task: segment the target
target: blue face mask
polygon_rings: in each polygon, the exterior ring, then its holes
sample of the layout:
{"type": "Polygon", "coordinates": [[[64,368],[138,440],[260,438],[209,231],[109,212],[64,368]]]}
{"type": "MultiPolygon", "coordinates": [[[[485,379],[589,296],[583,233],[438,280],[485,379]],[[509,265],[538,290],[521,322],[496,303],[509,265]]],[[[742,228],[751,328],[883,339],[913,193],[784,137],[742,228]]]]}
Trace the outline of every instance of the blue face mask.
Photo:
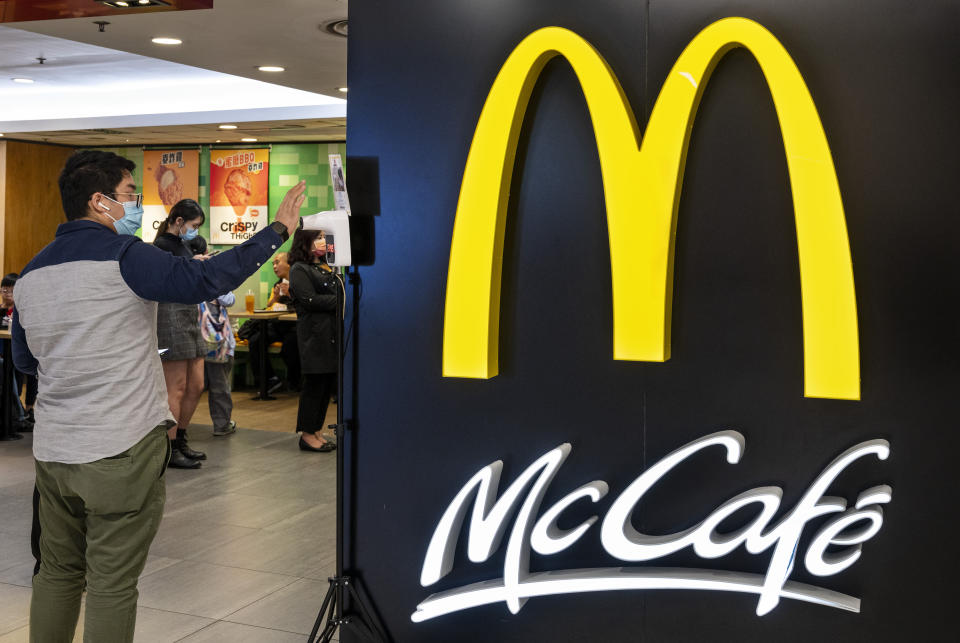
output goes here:
{"type": "Polygon", "coordinates": [[[121,205],[124,210],[124,216],[118,220],[114,219],[107,213],[104,214],[114,222],[114,227],[117,233],[123,235],[134,235],[137,229],[141,227],[143,208],[137,205],[136,201],[120,203],[109,197],[103,197],[121,205]]]}
{"type": "Polygon", "coordinates": [[[189,228],[180,234],[181,239],[185,241],[190,241],[198,236],[198,229],[189,228]]]}

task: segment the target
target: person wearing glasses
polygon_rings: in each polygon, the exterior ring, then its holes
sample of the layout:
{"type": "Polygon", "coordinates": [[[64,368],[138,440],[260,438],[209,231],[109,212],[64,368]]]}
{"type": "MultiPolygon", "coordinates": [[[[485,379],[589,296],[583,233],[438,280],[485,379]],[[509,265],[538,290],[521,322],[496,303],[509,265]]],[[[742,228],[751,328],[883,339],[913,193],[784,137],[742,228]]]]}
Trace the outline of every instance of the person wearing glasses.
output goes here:
{"type": "MultiPolygon", "coordinates": [[[[170,429],[171,455],[169,467],[185,469],[197,469],[206,458],[206,453],[189,448],[186,432],[203,392],[204,382],[204,357],[208,350],[200,330],[197,305],[162,301],[158,306],[157,329],[158,348],[163,351],[161,355],[169,405],[178,425],[170,429]]],[[[194,199],[183,199],[172,206],[167,217],[160,225],[154,242],[155,246],[178,257],[206,259],[208,255],[195,255],[187,244],[198,238],[198,231],[205,219],[204,211],[194,199]]]]}
{"type": "Polygon", "coordinates": [[[195,305],[238,287],[271,257],[297,226],[306,187],[302,180],[285,194],[272,223],[242,244],[202,262],[171,254],[124,232],[138,229],[142,213],[133,175],[135,163],[107,151],[82,150],[69,157],[58,180],[66,221],[58,227],[55,239],[28,263],[15,287],[11,335],[15,366],[24,373],[38,374],[40,387],[33,438],[39,505],[41,565],[33,581],[30,615],[30,636],[33,641],[72,641],[83,594],[86,590],[84,641],[132,642],[136,623],[137,583],[162,517],[165,498],[165,468],[171,452],[167,429],[177,424],[168,402],[156,335],[157,301],[195,305]]]}

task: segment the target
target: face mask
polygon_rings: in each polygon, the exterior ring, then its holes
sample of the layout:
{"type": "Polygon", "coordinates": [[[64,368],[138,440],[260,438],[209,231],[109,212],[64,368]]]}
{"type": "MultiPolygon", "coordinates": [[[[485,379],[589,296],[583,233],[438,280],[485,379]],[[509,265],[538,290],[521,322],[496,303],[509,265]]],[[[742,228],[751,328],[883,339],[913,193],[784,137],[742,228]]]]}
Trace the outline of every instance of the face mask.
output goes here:
{"type": "Polygon", "coordinates": [[[319,258],[325,258],[326,255],[326,251],[317,248],[313,248],[312,252],[314,257],[319,258]]]}
{"type": "Polygon", "coordinates": [[[116,232],[123,235],[134,235],[137,229],[141,227],[143,211],[142,206],[138,206],[135,201],[120,203],[109,197],[103,197],[121,205],[124,210],[124,216],[118,220],[114,219],[107,211],[103,213],[113,221],[116,232]]]}
{"type": "Polygon", "coordinates": [[[180,234],[181,239],[188,241],[192,240],[198,236],[198,229],[189,228],[180,234]]]}

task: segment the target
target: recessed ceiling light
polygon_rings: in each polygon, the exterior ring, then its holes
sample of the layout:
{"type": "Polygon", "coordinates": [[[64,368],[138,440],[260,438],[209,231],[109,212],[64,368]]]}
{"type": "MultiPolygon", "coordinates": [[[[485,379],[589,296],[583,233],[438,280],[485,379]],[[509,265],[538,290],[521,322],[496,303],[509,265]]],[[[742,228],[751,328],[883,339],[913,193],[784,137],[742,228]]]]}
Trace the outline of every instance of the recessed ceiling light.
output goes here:
{"type": "Polygon", "coordinates": [[[124,7],[128,7],[129,5],[128,1],[122,0],[118,0],[113,3],[115,6],[124,7]]]}
{"type": "Polygon", "coordinates": [[[219,139],[218,139],[214,142],[219,143],[222,141],[219,139]]]}
{"type": "Polygon", "coordinates": [[[228,130],[237,129],[237,126],[232,124],[221,124],[218,129],[228,130]]]}
{"type": "Polygon", "coordinates": [[[35,82],[34,80],[27,78],[12,78],[12,81],[16,83],[27,84],[31,84],[35,82]]]}
{"type": "Polygon", "coordinates": [[[257,138],[249,137],[245,137],[240,140],[243,142],[257,142],[257,138]]]}
{"type": "Polygon", "coordinates": [[[280,66],[258,66],[258,70],[265,72],[281,72],[285,71],[285,68],[280,66]]]}
{"type": "Polygon", "coordinates": [[[347,93],[348,91],[348,87],[338,87],[337,90],[343,93],[347,93]]]}
{"type": "Polygon", "coordinates": [[[138,4],[142,5],[146,5],[150,4],[150,0],[138,0],[138,4]]]}
{"type": "Polygon", "coordinates": [[[152,43],[163,45],[178,45],[182,44],[182,40],[176,38],[168,37],[156,37],[152,39],[152,43]]]}

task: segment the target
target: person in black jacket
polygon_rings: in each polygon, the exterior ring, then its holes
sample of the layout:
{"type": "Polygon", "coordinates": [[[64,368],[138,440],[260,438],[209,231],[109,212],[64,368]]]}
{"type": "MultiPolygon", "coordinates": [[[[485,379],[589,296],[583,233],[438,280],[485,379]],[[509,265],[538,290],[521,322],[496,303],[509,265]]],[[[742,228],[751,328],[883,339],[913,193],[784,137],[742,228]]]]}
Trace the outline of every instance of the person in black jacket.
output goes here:
{"type": "Polygon", "coordinates": [[[301,433],[299,448],[305,451],[325,452],[335,450],[336,444],[323,438],[320,432],[323,427],[330,397],[336,390],[337,373],[339,364],[336,341],[336,324],[342,323],[341,311],[337,310],[337,290],[343,287],[339,275],[325,263],[326,243],[322,232],[301,230],[295,233],[289,256],[290,270],[290,292],[297,315],[297,332],[302,380],[297,422],[297,431],[301,433]]]}

